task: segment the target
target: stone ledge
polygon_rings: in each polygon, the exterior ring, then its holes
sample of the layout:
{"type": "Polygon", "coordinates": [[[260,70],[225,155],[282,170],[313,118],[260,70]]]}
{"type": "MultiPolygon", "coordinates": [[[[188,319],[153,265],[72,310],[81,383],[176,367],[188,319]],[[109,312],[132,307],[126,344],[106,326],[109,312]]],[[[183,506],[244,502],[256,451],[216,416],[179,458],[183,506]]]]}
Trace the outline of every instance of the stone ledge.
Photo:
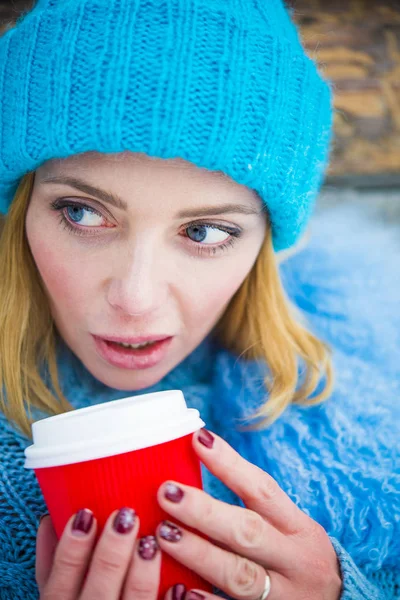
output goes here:
{"type": "Polygon", "coordinates": [[[329,172],[331,176],[356,175],[375,175],[384,174],[396,176],[400,171],[400,3],[396,0],[352,0],[292,0],[294,7],[294,16],[300,27],[304,46],[311,57],[317,61],[324,76],[332,80],[335,97],[335,140],[329,172]]]}

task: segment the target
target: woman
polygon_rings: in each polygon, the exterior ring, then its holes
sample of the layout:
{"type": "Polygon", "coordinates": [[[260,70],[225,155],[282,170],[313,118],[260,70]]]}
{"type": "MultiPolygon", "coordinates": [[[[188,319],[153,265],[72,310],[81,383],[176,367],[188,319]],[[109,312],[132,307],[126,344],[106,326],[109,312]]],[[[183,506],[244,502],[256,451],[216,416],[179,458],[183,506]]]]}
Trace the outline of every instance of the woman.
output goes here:
{"type": "MultiPolygon", "coordinates": [[[[282,254],[303,239],[327,161],[331,129],[331,92],[303,51],[296,32],[280,0],[220,3],[210,0],[143,2],[132,0],[41,0],[0,40],[1,126],[0,208],[6,217],[0,245],[1,432],[0,589],[2,598],[80,599],[157,598],[161,552],[169,553],[213,584],[215,593],[238,599],[323,598],[327,600],[395,597],[399,543],[392,517],[397,501],[392,483],[394,424],[389,411],[395,395],[386,399],[387,413],[381,423],[382,434],[367,445],[348,440],[363,413],[367,430],[376,425],[371,410],[334,397],[331,349],[310,329],[300,311],[306,285],[298,287],[290,277],[304,275],[299,261],[283,287],[278,267],[282,254]],[[23,469],[23,451],[30,442],[30,423],[36,419],[132,394],[181,388],[189,405],[198,408],[209,429],[193,436],[193,445],[203,464],[205,492],[171,481],[159,488],[159,503],[174,518],[209,535],[216,544],[164,522],[151,537],[137,540],[140,517],[128,506],[112,514],[95,548],[96,518],[87,508],[72,516],[58,544],[49,517],[39,520],[46,508],[32,473],[23,469]],[[353,472],[363,464],[362,449],[375,470],[367,477],[353,472]],[[364,486],[372,482],[382,493],[371,499],[364,486]],[[345,537],[353,528],[361,538],[345,537]],[[365,532],[373,524],[380,532],[365,532]]],[[[208,592],[187,590],[178,582],[167,593],[168,599],[212,597],[208,592]]],[[[392,390],[397,382],[389,360],[386,374],[392,390]]],[[[312,295],[311,273],[307,293],[312,295]]]]}

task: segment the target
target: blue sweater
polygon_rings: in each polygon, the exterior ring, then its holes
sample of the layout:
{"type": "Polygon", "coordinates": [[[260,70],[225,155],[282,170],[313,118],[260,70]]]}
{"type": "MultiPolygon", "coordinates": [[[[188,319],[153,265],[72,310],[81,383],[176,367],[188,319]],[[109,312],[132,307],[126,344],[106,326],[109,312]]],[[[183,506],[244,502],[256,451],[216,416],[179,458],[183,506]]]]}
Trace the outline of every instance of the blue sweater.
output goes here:
{"type": "MultiPolygon", "coordinates": [[[[342,600],[391,600],[400,597],[400,472],[399,463],[400,383],[399,362],[400,340],[400,287],[398,277],[400,258],[399,229],[382,226],[354,207],[339,206],[315,217],[310,244],[280,267],[287,294],[303,310],[313,331],[332,346],[337,378],[335,390],[327,401],[316,407],[290,406],[270,428],[261,432],[240,433],[235,428],[234,419],[248,414],[264,400],[262,381],[266,366],[258,361],[246,363],[220,347],[209,337],[186,359],[149,391],[181,388],[189,406],[198,408],[208,428],[222,436],[247,459],[268,472],[299,507],[324,527],[339,557],[343,579],[342,600]]],[[[32,442],[16,432],[0,415],[0,600],[31,600],[39,598],[34,576],[36,533],[40,515],[47,511],[33,472],[24,469],[24,449],[32,442]]],[[[75,408],[83,407],[123,397],[129,394],[105,386],[96,380],[67,348],[61,345],[58,356],[62,389],[75,408]]],[[[205,491],[228,503],[243,505],[242,501],[202,466],[205,491]]]]}

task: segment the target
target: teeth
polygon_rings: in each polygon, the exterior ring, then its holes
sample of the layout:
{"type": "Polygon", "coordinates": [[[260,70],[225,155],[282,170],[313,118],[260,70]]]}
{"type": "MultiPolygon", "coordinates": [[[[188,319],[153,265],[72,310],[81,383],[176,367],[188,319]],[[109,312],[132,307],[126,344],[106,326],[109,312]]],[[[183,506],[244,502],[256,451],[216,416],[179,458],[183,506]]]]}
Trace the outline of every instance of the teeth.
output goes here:
{"type": "Polygon", "coordinates": [[[117,344],[127,348],[137,349],[145,347],[149,345],[154,344],[154,342],[145,342],[147,343],[137,344],[131,344],[119,343],[117,344]]]}

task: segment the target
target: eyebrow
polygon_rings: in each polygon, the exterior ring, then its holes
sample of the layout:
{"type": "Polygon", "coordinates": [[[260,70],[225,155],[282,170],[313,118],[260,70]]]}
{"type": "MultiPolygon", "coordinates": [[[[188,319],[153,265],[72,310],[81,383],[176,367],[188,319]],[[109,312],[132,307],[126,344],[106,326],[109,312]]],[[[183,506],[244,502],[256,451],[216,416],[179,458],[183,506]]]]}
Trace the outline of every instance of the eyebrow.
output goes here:
{"type": "Polygon", "coordinates": [[[40,184],[61,184],[70,186],[90,195],[95,196],[105,202],[114,206],[115,207],[126,211],[128,208],[127,204],[118,196],[95,187],[83,181],[73,177],[61,176],[48,176],[40,180],[40,184]]]}
{"type": "MultiPolygon", "coordinates": [[[[40,180],[39,184],[61,184],[70,186],[90,195],[95,196],[99,199],[119,209],[127,211],[128,207],[127,203],[118,196],[106,191],[93,186],[77,178],[64,176],[47,176],[40,180]]],[[[178,213],[177,218],[188,218],[200,216],[215,215],[230,213],[238,213],[248,215],[261,214],[263,210],[240,204],[223,204],[225,205],[196,208],[188,210],[184,210],[178,213]]]]}

